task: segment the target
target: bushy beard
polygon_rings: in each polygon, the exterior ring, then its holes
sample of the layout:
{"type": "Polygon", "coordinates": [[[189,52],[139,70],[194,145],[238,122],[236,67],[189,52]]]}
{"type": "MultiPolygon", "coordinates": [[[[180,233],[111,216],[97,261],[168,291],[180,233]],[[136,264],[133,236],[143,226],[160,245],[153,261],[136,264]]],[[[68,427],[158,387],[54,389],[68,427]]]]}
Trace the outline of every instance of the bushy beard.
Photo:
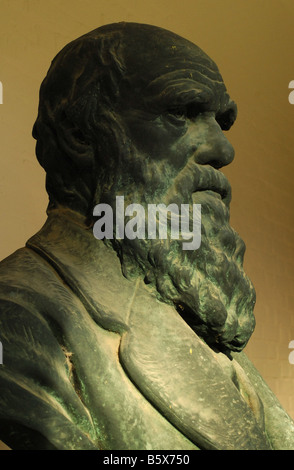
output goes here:
{"type": "MultiPolygon", "coordinates": [[[[127,278],[132,279],[141,276],[149,289],[163,302],[173,305],[190,327],[212,347],[224,351],[230,350],[239,351],[245,347],[255,327],[253,311],[255,303],[255,291],[243,268],[243,259],[245,251],[245,244],[229,224],[229,212],[230,194],[226,194],[223,199],[217,192],[205,189],[204,180],[211,186],[222,186],[216,179],[225,180],[224,176],[217,170],[199,165],[195,173],[195,161],[191,167],[187,166],[161,200],[154,201],[151,196],[146,195],[143,188],[137,185],[127,187],[129,192],[125,196],[125,206],[138,201],[145,209],[145,214],[149,214],[147,208],[148,203],[189,203],[191,208],[193,203],[201,204],[202,219],[201,232],[201,246],[196,250],[183,250],[183,241],[171,239],[169,232],[167,239],[115,239],[108,242],[112,244],[120,259],[123,273],[127,278]]],[[[123,194],[118,185],[112,194],[123,194]]],[[[158,172],[158,177],[162,182],[162,175],[158,172]]],[[[114,196],[111,204],[114,209],[114,196]]]]}

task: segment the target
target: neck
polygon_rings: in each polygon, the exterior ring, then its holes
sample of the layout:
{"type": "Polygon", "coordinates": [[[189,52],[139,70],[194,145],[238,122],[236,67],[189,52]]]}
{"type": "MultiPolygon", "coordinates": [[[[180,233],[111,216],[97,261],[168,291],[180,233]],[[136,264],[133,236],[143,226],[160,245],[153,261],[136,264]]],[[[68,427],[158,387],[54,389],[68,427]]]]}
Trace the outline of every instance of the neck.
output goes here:
{"type": "Polygon", "coordinates": [[[69,208],[63,206],[59,206],[59,207],[52,209],[47,210],[48,219],[51,219],[53,217],[57,217],[64,218],[73,223],[85,229],[89,229],[93,224],[93,221],[89,222],[89,219],[84,215],[69,208]]]}

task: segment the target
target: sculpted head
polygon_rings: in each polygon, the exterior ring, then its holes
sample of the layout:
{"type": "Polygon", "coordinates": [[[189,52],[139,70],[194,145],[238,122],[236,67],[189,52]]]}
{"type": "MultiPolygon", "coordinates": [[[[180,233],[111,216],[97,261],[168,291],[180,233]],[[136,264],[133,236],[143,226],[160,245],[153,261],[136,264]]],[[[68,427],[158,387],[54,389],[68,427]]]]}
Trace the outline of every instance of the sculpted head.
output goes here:
{"type": "Polygon", "coordinates": [[[70,43],[56,56],[41,87],[39,113],[33,132],[37,142],[37,157],[47,173],[47,190],[49,194],[49,212],[64,207],[83,216],[88,225],[93,224],[93,207],[103,201],[115,207],[115,196],[124,195],[126,203],[155,204],[202,204],[202,235],[200,249],[184,252],[181,241],[170,239],[122,239],[105,240],[118,254],[121,261],[123,274],[129,278],[141,276],[149,289],[165,302],[173,304],[185,321],[212,346],[221,349],[240,350],[245,346],[254,328],[253,308],[255,301],[254,289],[243,270],[244,243],[229,224],[230,185],[220,169],[233,160],[234,150],[224,134],[232,125],[236,117],[236,105],[230,98],[217,67],[211,59],[194,44],[172,33],[157,27],[132,23],[120,23],[99,28],[70,43]]]}

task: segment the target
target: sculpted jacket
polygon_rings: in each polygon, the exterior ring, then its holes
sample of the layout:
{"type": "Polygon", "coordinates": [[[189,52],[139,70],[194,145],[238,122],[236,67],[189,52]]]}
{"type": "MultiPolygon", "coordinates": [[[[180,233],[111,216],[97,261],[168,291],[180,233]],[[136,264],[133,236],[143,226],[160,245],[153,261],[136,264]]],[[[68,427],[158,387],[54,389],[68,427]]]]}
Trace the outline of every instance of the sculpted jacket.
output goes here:
{"type": "Polygon", "coordinates": [[[94,238],[93,233],[59,213],[52,213],[41,231],[29,240],[26,246],[13,254],[0,263],[0,340],[3,346],[3,363],[0,367],[0,439],[13,449],[106,449],[113,450],[266,449],[294,449],[294,424],[243,353],[234,354],[233,360],[211,350],[190,328],[172,307],[159,301],[141,280],[129,281],[123,277],[119,260],[116,253],[94,238]]]}

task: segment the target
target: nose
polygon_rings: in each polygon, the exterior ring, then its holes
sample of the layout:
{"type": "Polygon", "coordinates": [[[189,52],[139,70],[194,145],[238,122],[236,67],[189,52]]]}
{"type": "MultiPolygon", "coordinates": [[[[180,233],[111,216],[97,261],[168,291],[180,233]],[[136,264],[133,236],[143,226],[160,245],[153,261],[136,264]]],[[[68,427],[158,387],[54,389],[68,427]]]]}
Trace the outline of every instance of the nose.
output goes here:
{"type": "Polygon", "coordinates": [[[201,142],[196,151],[195,156],[196,162],[203,165],[208,164],[218,169],[229,164],[233,161],[235,153],[233,147],[224,134],[221,128],[213,116],[205,117],[204,116],[201,125],[202,129],[201,136],[202,134],[201,142]]]}

